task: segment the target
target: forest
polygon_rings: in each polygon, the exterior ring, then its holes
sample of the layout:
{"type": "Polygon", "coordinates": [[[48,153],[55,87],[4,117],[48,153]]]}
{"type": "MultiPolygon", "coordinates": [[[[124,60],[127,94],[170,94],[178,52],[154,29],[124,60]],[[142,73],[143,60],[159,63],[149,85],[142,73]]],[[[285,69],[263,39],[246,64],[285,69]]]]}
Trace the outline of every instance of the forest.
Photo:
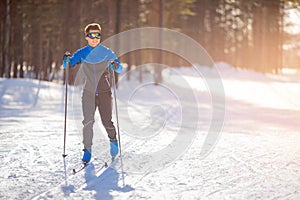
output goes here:
{"type": "MultiPolygon", "coordinates": [[[[101,24],[102,28],[103,40],[123,31],[135,28],[150,27],[160,27],[178,31],[187,35],[203,46],[215,62],[220,61],[226,62],[238,68],[249,69],[265,73],[278,73],[284,68],[300,68],[300,0],[294,0],[0,0],[0,7],[1,18],[0,25],[0,77],[7,78],[31,78],[50,81],[55,80],[58,72],[63,69],[61,65],[64,52],[68,51],[72,52],[86,45],[83,30],[86,24],[93,22],[101,24]]],[[[155,55],[158,51],[147,49],[120,56],[121,62],[137,66],[147,63],[157,63],[155,55]]],[[[166,65],[174,67],[192,65],[181,58],[168,52],[159,52],[161,56],[161,62],[166,65]]]]}

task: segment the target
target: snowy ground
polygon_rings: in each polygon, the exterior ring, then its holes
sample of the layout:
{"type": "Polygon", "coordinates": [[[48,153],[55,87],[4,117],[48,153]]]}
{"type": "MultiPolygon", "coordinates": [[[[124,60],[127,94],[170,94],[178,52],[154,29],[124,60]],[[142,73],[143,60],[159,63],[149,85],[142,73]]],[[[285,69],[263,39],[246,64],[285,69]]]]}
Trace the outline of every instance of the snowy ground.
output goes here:
{"type": "MultiPolygon", "coordinates": [[[[67,135],[67,156],[64,163],[62,156],[64,111],[64,86],[59,84],[23,79],[0,79],[0,137],[1,141],[0,152],[0,199],[152,199],[300,199],[300,134],[297,122],[300,118],[300,75],[266,75],[249,71],[237,70],[221,62],[218,66],[225,92],[226,103],[224,108],[226,113],[222,131],[212,151],[205,157],[200,156],[204,141],[211,124],[212,110],[211,95],[203,79],[195,75],[188,67],[162,73],[169,84],[156,86],[148,82],[126,81],[122,79],[118,91],[118,99],[123,156],[123,170],[120,159],[110,168],[104,171],[99,169],[108,158],[108,140],[103,132],[103,128],[100,123],[95,123],[95,138],[92,164],[79,174],[72,175],[71,169],[81,158],[81,121],[80,94],[76,88],[70,87],[67,135]],[[178,144],[174,142],[179,134],[183,144],[173,151],[167,152],[178,144]],[[197,103],[191,101],[189,90],[196,94],[197,103]],[[177,78],[185,80],[189,84],[182,84],[177,78]],[[159,152],[160,157],[154,153],[159,152]]],[[[202,74],[208,78],[211,70],[207,68],[201,68],[202,74]]],[[[138,74],[133,73],[131,79],[138,74]]]]}

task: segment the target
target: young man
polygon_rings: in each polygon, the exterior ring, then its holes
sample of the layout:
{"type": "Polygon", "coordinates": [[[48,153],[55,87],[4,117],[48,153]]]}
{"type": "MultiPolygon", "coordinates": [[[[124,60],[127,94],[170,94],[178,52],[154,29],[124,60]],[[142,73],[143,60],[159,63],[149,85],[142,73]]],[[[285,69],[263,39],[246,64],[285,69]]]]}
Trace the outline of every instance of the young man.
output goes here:
{"type": "Polygon", "coordinates": [[[92,154],[93,125],[95,120],[94,119],[96,108],[98,108],[101,118],[102,123],[104,126],[110,140],[110,153],[113,158],[118,154],[118,142],[116,136],[116,130],[112,121],[112,102],[109,78],[110,70],[113,70],[119,73],[122,69],[122,66],[119,60],[113,51],[106,47],[100,44],[101,38],[101,27],[98,23],[87,24],[84,30],[85,35],[88,45],[76,51],[72,57],[64,55],[64,67],[68,61],[71,67],[75,66],[79,62],[85,75],[85,82],[82,97],[83,124],[83,136],[84,154],[82,160],[84,162],[90,162],[92,154]],[[106,67],[109,66],[109,69],[106,67]]]}

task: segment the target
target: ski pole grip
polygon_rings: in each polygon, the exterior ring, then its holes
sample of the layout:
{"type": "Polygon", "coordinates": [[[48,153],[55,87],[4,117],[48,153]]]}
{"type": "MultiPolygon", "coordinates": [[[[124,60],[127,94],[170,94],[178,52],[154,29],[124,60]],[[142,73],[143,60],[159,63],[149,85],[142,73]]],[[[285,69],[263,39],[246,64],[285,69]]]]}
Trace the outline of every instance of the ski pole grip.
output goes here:
{"type": "Polygon", "coordinates": [[[71,53],[68,51],[67,50],[64,54],[63,58],[63,62],[67,62],[66,63],[70,62],[71,53]]]}
{"type": "Polygon", "coordinates": [[[68,51],[66,51],[64,55],[65,56],[71,56],[71,53],[68,51]]]}

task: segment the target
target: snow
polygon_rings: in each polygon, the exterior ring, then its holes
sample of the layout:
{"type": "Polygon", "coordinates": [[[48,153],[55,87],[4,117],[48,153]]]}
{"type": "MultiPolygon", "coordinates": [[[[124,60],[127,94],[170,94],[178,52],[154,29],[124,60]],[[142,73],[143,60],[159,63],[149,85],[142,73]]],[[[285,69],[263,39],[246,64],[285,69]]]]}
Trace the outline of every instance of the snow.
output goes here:
{"type": "MultiPolygon", "coordinates": [[[[72,175],[72,169],[80,160],[82,154],[80,88],[69,86],[69,93],[66,158],[62,159],[64,118],[64,86],[60,84],[27,79],[0,79],[0,145],[0,199],[7,199],[300,199],[300,137],[298,123],[300,116],[300,73],[278,75],[264,74],[234,68],[225,63],[218,63],[216,67],[222,79],[216,81],[211,74],[215,73],[211,68],[196,66],[200,76],[191,68],[185,67],[163,69],[164,83],[154,86],[151,74],[145,74],[143,83],[137,82],[138,70],[132,70],[130,82],[126,80],[127,74],[121,76],[117,96],[123,156],[108,169],[102,168],[104,161],[108,161],[109,144],[97,112],[96,116],[93,158],[91,165],[76,175],[72,175]],[[220,113],[224,108],[225,116],[224,121],[216,122],[222,127],[222,131],[215,139],[208,154],[204,156],[201,153],[212,123],[214,108],[220,113]],[[225,104],[214,107],[212,99],[213,93],[208,86],[221,80],[225,94],[225,104]]],[[[217,97],[223,98],[220,92],[217,97]]]]}

